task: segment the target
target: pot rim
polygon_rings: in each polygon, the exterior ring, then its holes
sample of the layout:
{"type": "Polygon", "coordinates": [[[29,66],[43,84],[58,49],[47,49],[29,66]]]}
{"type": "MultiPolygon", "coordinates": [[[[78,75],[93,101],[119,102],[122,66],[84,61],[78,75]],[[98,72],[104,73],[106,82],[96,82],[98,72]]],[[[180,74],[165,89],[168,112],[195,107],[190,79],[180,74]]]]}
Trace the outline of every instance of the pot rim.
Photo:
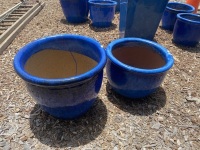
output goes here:
{"type": "Polygon", "coordinates": [[[106,49],[106,52],[107,56],[111,61],[111,62],[120,67],[128,71],[133,72],[141,73],[146,74],[155,74],[164,72],[168,70],[173,66],[174,62],[174,60],[172,54],[165,48],[157,43],[156,43],[152,41],[140,38],[123,38],[115,40],[108,45],[106,49]],[[125,43],[127,42],[142,43],[144,45],[148,45],[153,47],[158,50],[158,52],[162,54],[166,63],[164,66],[154,69],[144,69],[131,66],[128,65],[121,62],[117,59],[116,59],[112,53],[113,48],[118,45],[121,44],[125,43]]]}
{"type": "Polygon", "coordinates": [[[190,13],[194,11],[195,9],[193,6],[185,3],[175,2],[169,2],[166,7],[167,10],[179,13],[183,12],[190,13]],[[186,6],[190,9],[186,10],[178,10],[170,7],[169,5],[170,5],[173,4],[182,6],[186,6]]]}
{"type": "Polygon", "coordinates": [[[103,0],[105,1],[97,0],[90,0],[87,2],[91,5],[100,6],[113,6],[117,5],[117,2],[112,0],[103,0]]]}
{"type": "MultiPolygon", "coordinates": [[[[49,36],[37,39],[27,44],[18,51],[14,58],[13,65],[16,72],[22,79],[29,83],[39,86],[59,86],[66,85],[64,86],[71,85],[76,85],[80,83],[81,84],[87,81],[99,73],[104,67],[106,63],[106,56],[105,51],[99,42],[92,38],[85,36],[73,34],[58,34],[50,36],[49,36]],[[46,78],[42,78],[35,76],[32,75],[25,71],[23,64],[22,59],[26,54],[32,51],[32,53],[29,57],[29,58],[37,52],[37,50],[33,53],[33,48],[39,44],[41,44],[40,42],[46,43],[50,40],[59,39],[64,39],[72,39],[84,41],[92,43],[95,46],[97,51],[99,51],[100,57],[100,59],[96,66],[88,71],[82,74],[66,78],[50,79],[46,78]]],[[[26,63],[25,61],[24,64],[26,63]]]]}
{"type": "Polygon", "coordinates": [[[200,24],[200,14],[184,13],[180,13],[178,14],[177,15],[177,19],[181,19],[179,20],[185,21],[189,23],[191,23],[200,24]],[[199,21],[195,21],[190,19],[185,18],[185,16],[190,16],[199,18],[199,21]]]}

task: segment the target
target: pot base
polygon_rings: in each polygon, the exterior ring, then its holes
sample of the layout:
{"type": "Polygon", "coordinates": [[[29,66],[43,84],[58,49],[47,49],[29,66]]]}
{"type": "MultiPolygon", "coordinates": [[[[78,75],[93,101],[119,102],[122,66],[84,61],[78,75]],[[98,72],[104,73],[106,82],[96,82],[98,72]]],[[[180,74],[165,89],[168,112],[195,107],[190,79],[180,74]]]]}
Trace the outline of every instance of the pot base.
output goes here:
{"type": "Polygon", "coordinates": [[[103,28],[110,27],[112,23],[110,22],[96,22],[91,24],[95,27],[103,28]]]}
{"type": "Polygon", "coordinates": [[[45,105],[40,105],[41,109],[48,113],[49,114],[59,119],[68,120],[76,119],[76,118],[80,117],[91,108],[94,103],[96,99],[91,99],[93,100],[87,101],[85,102],[75,106],[58,107],[54,108],[43,106],[45,105]]]}

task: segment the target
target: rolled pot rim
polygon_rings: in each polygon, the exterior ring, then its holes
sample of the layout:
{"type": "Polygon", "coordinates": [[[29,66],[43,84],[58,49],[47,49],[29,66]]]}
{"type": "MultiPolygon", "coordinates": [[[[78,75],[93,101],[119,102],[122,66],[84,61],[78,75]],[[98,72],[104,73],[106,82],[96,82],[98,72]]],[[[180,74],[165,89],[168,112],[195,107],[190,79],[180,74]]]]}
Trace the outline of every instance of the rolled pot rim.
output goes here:
{"type": "MultiPolygon", "coordinates": [[[[199,17],[200,18],[200,14],[184,13],[180,13],[178,14],[177,15],[177,19],[179,19],[183,21],[185,21],[189,23],[193,23],[198,24],[200,25],[200,21],[196,21],[189,19],[185,18],[184,16],[188,15],[187,16],[199,17]]],[[[199,19],[199,20],[200,20],[200,19],[199,19]]]]}
{"type": "MultiPolygon", "coordinates": [[[[29,83],[39,86],[60,86],[64,85],[64,86],[77,84],[81,84],[85,82],[93,77],[99,73],[104,67],[106,63],[106,56],[105,51],[103,47],[99,42],[94,39],[87,36],[78,35],[74,34],[58,34],[50,36],[49,36],[37,39],[38,40],[31,41],[31,42],[27,44],[18,51],[14,58],[13,65],[16,72],[22,79],[29,83]],[[46,78],[42,78],[35,76],[32,75],[25,71],[24,67],[22,65],[21,58],[27,53],[32,51],[33,50],[29,47],[37,46],[35,45],[39,44],[42,40],[44,43],[49,41],[44,41],[44,40],[61,39],[65,38],[68,39],[69,39],[82,40],[83,41],[91,42],[96,46],[98,51],[99,51],[100,56],[100,60],[95,67],[88,71],[82,74],[66,78],[50,79],[46,78]]],[[[33,55],[36,53],[33,53],[29,58],[33,55]]]]}
{"type": "Polygon", "coordinates": [[[179,12],[181,13],[182,12],[190,13],[194,11],[195,9],[193,6],[185,3],[175,2],[169,2],[166,7],[166,9],[170,11],[176,12],[180,13],[179,12]],[[191,9],[189,10],[180,10],[174,9],[169,6],[169,4],[176,4],[184,6],[188,6],[187,7],[191,9]]]}
{"type": "Polygon", "coordinates": [[[117,5],[117,2],[112,0],[105,0],[103,1],[99,0],[90,0],[87,2],[91,5],[102,6],[112,6],[117,5]],[[104,3],[103,4],[103,2],[104,2],[104,3]],[[106,3],[105,4],[105,2],[106,2],[106,3]]]}
{"type": "Polygon", "coordinates": [[[167,49],[160,45],[152,41],[140,38],[123,38],[115,40],[112,42],[107,46],[106,51],[107,56],[111,61],[111,62],[127,71],[140,73],[145,74],[155,74],[164,72],[170,69],[173,65],[174,64],[174,60],[172,55],[167,49]],[[163,56],[166,63],[164,66],[154,69],[144,69],[131,66],[125,64],[121,62],[113,56],[112,51],[114,47],[121,44],[125,43],[127,42],[133,42],[137,43],[139,42],[145,45],[153,46],[155,48],[159,50],[159,53],[162,53],[162,57],[163,56]]]}

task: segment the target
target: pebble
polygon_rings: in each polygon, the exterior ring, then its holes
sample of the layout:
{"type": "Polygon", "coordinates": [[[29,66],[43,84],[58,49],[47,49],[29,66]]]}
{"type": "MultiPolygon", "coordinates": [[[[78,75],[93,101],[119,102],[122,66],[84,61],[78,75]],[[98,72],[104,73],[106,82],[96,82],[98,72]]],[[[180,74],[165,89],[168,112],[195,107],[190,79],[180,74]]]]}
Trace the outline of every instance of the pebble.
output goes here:
{"type": "Polygon", "coordinates": [[[164,118],[162,117],[158,117],[158,121],[163,122],[164,120],[164,118]]]}
{"type": "Polygon", "coordinates": [[[4,141],[2,142],[0,142],[0,147],[4,147],[6,144],[6,142],[4,141]]]}

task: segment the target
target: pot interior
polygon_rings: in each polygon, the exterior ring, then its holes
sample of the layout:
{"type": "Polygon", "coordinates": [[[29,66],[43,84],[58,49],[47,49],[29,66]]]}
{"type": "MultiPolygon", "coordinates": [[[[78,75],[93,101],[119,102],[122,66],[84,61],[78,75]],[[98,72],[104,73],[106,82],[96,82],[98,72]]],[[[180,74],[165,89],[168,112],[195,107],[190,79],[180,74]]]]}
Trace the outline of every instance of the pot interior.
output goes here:
{"type": "Polygon", "coordinates": [[[79,53],[62,50],[49,49],[45,49],[34,54],[29,58],[25,64],[25,69],[29,74],[42,78],[47,78],[51,79],[56,78],[65,78],[82,74],[90,70],[96,66],[97,62],[89,57],[79,53]]]}
{"type": "Polygon", "coordinates": [[[192,7],[189,6],[185,4],[179,3],[168,3],[167,7],[173,9],[173,10],[182,11],[192,11],[192,7]]]}
{"type": "Polygon", "coordinates": [[[190,21],[194,21],[200,23],[200,16],[188,14],[181,14],[180,16],[184,19],[186,19],[190,21]]]}
{"type": "Polygon", "coordinates": [[[134,46],[133,44],[130,46],[125,46],[127,45],[119,46],[115,47],[112,51],[113,56],[118,60],[123,63],[130,66],[137,68],[146,69],[154,69],[159,68],[165,65],[166,64],[165,60],[160,53],[153,48],[149,46],[139,45],[135,44],[134,46]]]}

